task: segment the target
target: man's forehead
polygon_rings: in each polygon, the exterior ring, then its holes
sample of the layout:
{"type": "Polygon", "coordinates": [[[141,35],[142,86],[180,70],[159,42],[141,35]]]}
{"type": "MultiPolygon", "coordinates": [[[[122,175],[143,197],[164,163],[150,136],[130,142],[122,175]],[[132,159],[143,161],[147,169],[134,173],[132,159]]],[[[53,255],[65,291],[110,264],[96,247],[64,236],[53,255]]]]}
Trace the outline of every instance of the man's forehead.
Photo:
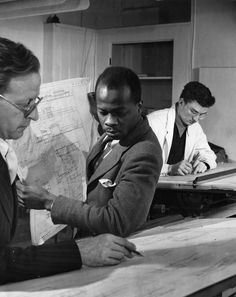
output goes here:
{"type": "Polygon", "coordinates": [[[117,96],[118,94],[123,96],[124,97],[129,97],[131,92],[129,87],[125,85],[124,86],[114,87],[108,87],[108,86],[104,84],[100,84],[97,89],[97,93],[99,96],[100,97],[107,97],[109,95],[117,96]]]}
{"type": "Polygon", "coordinates": [[[35,83],[39,83],[41,82],[41,78],[40,73],[36,72],[31,72],[33,73],[27,73],[29,74],[14,76],[16,77],[11,78],[10,82],[12,82],[16,84],[29,83],[33,82],[35,83]]]}
{"type": "Polygon", "coordinates": [[[6,89],[6,93],[12,93],[23,94],[26,92],[38,93],[39,91],[40,86],[41,82],[41,78],[39,73],[30,73],[32,74],[18,76],[13,78],[9,81],[8,88],[6,89]]]}

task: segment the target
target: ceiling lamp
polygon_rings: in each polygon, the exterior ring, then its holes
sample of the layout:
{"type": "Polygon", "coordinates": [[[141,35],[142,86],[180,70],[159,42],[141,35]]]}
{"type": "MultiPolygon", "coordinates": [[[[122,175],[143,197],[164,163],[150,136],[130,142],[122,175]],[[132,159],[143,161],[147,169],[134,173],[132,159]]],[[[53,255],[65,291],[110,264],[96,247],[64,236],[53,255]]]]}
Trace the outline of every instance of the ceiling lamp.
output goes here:
{"type": "Polygon", "coordinates": [[[0,0],[0,19],[4,19],[24,17],[39,15],[58,13],[74,11],[83,10],[87,9],[89,6],[89,0],[0,0]]]}

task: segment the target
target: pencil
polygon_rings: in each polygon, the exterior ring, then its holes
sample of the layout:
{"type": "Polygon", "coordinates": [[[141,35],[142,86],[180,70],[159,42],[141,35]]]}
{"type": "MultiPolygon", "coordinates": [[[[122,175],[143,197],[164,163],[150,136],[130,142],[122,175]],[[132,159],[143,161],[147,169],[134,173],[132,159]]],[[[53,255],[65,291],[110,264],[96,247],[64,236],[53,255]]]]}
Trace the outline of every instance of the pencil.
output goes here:
{"type": "Polygon", "coordinates": [[[140,253],[140,252],[136,250],[132,250],[128,249],[129,252],[132,253],[136,254],[137,256],[144,257],[144,255],[140,253]]]}
{"type": "Polygon", "coordinates": [[[143,257],[145,256],[138,251],[135,250],[133,251],[132,252],[139,256],[143,257]]]}

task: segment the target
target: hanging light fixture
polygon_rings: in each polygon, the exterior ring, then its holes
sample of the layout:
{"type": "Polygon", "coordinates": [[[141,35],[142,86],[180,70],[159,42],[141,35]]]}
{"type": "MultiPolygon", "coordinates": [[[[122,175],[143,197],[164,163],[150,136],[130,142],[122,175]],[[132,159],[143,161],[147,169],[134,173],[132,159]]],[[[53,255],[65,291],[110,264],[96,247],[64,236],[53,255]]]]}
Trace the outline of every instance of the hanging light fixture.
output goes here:
{"type": "Polygon", "coordinates": [[[66,12],[82,10],[88,9],[89,5],[89,0],[36,0],[38,1],[32,0],[0,0],[0,19],[4,19],[24,17],[31,16],[48,14],[52,14],[66,12]]]}

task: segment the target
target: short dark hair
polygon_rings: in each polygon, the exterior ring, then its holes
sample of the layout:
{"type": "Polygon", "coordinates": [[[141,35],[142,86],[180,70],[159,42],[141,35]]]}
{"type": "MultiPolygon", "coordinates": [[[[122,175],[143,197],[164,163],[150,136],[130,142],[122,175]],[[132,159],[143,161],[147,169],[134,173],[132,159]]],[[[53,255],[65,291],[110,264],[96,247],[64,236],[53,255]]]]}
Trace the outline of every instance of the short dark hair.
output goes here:
{"type": "Polygon", "coordinates": [[[186,103],[194,101],[197,101],[199,105],[200,105],[203,107],[210,107],[215,104],[215,99],[212,95],[210,91],[206,86],[201,83],[197,81],[191,81],[185,85],[183,90],[180,96],[181,99],[182,97],[185,103],[186,103]]]}
{"type": "Polygon", "coordinates": [[[36,72],[39,72],[40,66],[38,58],[27,48],[23,44],[15,42],[5,38],[0,37],[0,89],[3,93],[8,87],[9,83],[11,79],[18,76],[25,75],[36,72]]]}
{"type": "Polygon", "coordinates": [[[125,86],[129,87],[129,88],[131,92],[131,99],[136,103],[138,103],[141,99],[141,86],[140,81],[136,73],[134,72],[130,69],[125,67],[116,66],[113,66],[106,68],[100,75],[97,80],[95,88],[95,92],[96,92],[98,85],[102,83],[102,84],[106,85],[109,89],[117,89],[125,86]]]}

